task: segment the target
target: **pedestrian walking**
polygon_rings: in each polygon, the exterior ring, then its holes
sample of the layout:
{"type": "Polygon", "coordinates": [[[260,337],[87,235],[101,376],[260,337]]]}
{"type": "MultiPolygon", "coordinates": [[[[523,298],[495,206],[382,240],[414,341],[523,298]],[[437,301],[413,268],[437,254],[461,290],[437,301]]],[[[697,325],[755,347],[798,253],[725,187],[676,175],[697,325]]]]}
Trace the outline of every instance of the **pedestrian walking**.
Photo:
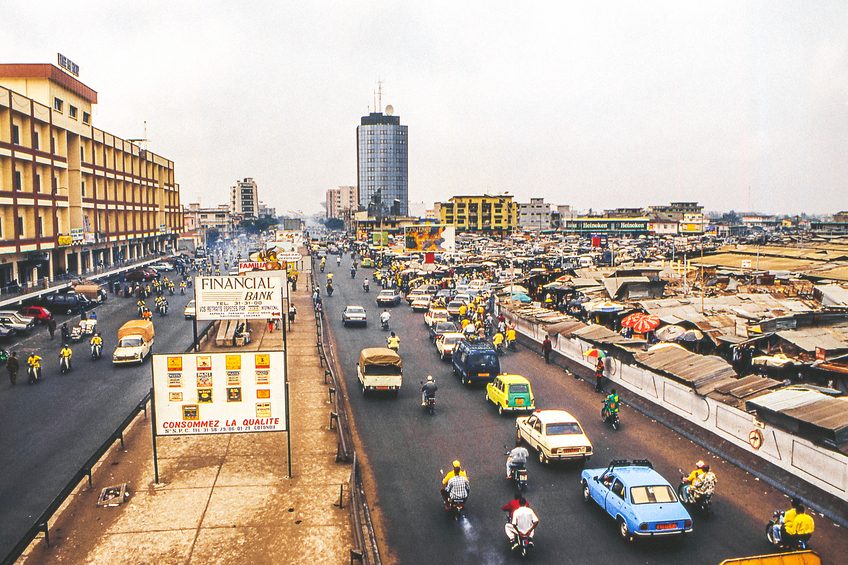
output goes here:
{"type": "Polygon", "coordinates": [[[56,324],[55,318],[51,317],[47,323],[49,334],[50,332],[50,339],[53,340],[57,325],[56,324]]]}
{"type": "Polygon", "coordinates": [[[288,316],[290,324],[294,322],[295,321],[296,313],[297,313],[296,308],[294,304],[291,304],[289,309],[288,316]]]}
{"type": "Polygon", "coordinates": [[[6,361],[6,365],[10,380],[12,386],[16,385],[16,381],[17,375],[19,368],[19,361],[17,357],[17,353],[13,351],[10,357],[6,361]]]}
{"type": "Polygon", "coordinates": [[[603,359],[599,358],[596,367],[596,379],[595,392],[602,392],[603,390],[602,385],[604,369],[604,364],[603,359]]]}
{"type": "Polygon", "coordinates": [[[549,336],[547,334],[542,344],[542,348],[546,364],[549,364],[550,355],[552,350],[552,343],[549,336]]]}
{"type": "Polygon", "coordinates": [[[273,318],[269,318],[267,321],[267,325],[268,331],[269,333],[273,333],[274,326],[274,322],[273,318]]]}

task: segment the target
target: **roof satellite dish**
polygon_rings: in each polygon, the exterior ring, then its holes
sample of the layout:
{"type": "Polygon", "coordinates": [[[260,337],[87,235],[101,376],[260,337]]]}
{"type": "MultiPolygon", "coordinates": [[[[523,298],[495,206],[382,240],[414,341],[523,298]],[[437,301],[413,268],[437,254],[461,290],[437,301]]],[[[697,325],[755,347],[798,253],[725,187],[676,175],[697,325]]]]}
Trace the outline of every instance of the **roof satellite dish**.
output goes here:
{"type": "Polygon", "coordinates": [[[393,115],[394,109],[392,105],[387,105],[385,109],[386,115],[393,115]]]}

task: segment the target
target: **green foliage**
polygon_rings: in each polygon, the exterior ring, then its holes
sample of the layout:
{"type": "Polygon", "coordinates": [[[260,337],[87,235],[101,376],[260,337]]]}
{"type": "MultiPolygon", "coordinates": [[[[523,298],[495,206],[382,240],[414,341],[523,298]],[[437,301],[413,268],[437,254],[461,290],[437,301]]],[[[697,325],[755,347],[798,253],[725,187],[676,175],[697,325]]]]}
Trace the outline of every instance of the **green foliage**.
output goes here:
{"type": "Polygon", "coordinates": [[[344,230],[345,226],[344,221],[338,218],[327,218],[323,223],[327,229],[332,231],[335,230],[344,230]]]}
{"type": "Polygon", "coordinates": [[[246,234],[259,234],[265,231],[271,227],[276,226],[279,222],[276,218],[264,217],[255,219],[245,220],[239,223],[239,229],[246,234]]]}

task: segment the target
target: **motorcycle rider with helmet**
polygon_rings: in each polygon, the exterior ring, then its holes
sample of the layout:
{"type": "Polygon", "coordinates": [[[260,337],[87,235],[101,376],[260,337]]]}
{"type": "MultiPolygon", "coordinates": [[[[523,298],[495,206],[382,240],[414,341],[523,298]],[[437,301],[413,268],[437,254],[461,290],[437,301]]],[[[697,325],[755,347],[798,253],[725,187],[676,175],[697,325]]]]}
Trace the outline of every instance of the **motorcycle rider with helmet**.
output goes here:
{"type": "Polygon", "coordinates": [[[435,394],[438,388],[432,376],[433,375],[427,375],[427,382],[421,387],[422,395],[422,406],[426,405],[428,397],[435,397],[435,394]]]}
{"type": "Polygon", "coordinates": [[[67,370],[71,370],[71,365],[72,351],[66,342],[63,347],[60,351],[60,360],[64,359],[67,365],[67,370]]]}
{"type": "Polygon", "coordinates": [[[713,494],[717,481],[715,474],[711,472],[709,464],[705,464],[700,468],[703,472],[693,479],[691,483],[691,487],[687,490],[687,496],[693,503],[703,497],[710,496],[713,494]]]}
{"type": "Polygon", "coordinates": [[[94,334],[90,341],[91,351],[93,357],[95,354],[95,350],[97,353],[97,357],[100,357],[102,353],[102,345],[103,341],[100,332],[94,334]]]}
{"type": "Polygon", "coordinates": [[[693,498],[689,496],[689,493],[695,480],[705,473],[704,468],[706,465],[703,460],[696,463],[696,467],[688,476],[683,479],[685,485],[683,489],[683,494],[685,498],[684,502],[691,502],[693,498]]]}
{"type": "Polygon", "coordinates": [[[506,478],[508,479],[512,478],[512,474],[513,468],[525,465],[529,456],[528,450],[521,445],[521,440],[516,439],[515,446],[508,454],[506,465],[506,478]]]}
{"type": "Polygon", "coordinates": [[[470,493],[470,484],[468,480],[466,472],[461,469],[460,461],[456,460],[453,463],[453,470],[447,473],[443,481],[443,486],[441,493],[446,507],[451,500],[456,501],[465,501],[470,493]]]}
{"type": "Polygon", "coordinates": [[[40,362],[42,358],[33,352],[27,360],[27,364],[31,372],[30,376],[29,383],[32,384],[37,380],[41,379],[41,371],[40,362]]]}
{"type": "Polygon", "coordinates": [[[605,398],[604,403],[604,410],[607,416],[618,413],[620,409],[620,399],[617,393],[615,388],[612,388],[609,395],[605,398]]]}

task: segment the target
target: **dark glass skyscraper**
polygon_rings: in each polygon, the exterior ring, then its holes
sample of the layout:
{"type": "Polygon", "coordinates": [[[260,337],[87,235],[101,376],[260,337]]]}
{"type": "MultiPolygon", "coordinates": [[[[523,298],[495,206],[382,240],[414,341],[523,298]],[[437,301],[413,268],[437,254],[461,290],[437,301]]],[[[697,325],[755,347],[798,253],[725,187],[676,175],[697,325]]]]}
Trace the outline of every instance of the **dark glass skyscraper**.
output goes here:
{"type": "Polygon", "coordinates": [[[370,216],[383,218],[391,216],[406,216],[408,212],[408,163],[407,126],[400,124],[399,116],[391,116],[391,107],[387,107],[387,114],[379,113],[372,113],[361,118],[361,124],[357,129],[357,161],[359,209],[368,211],[370,216]]]}

